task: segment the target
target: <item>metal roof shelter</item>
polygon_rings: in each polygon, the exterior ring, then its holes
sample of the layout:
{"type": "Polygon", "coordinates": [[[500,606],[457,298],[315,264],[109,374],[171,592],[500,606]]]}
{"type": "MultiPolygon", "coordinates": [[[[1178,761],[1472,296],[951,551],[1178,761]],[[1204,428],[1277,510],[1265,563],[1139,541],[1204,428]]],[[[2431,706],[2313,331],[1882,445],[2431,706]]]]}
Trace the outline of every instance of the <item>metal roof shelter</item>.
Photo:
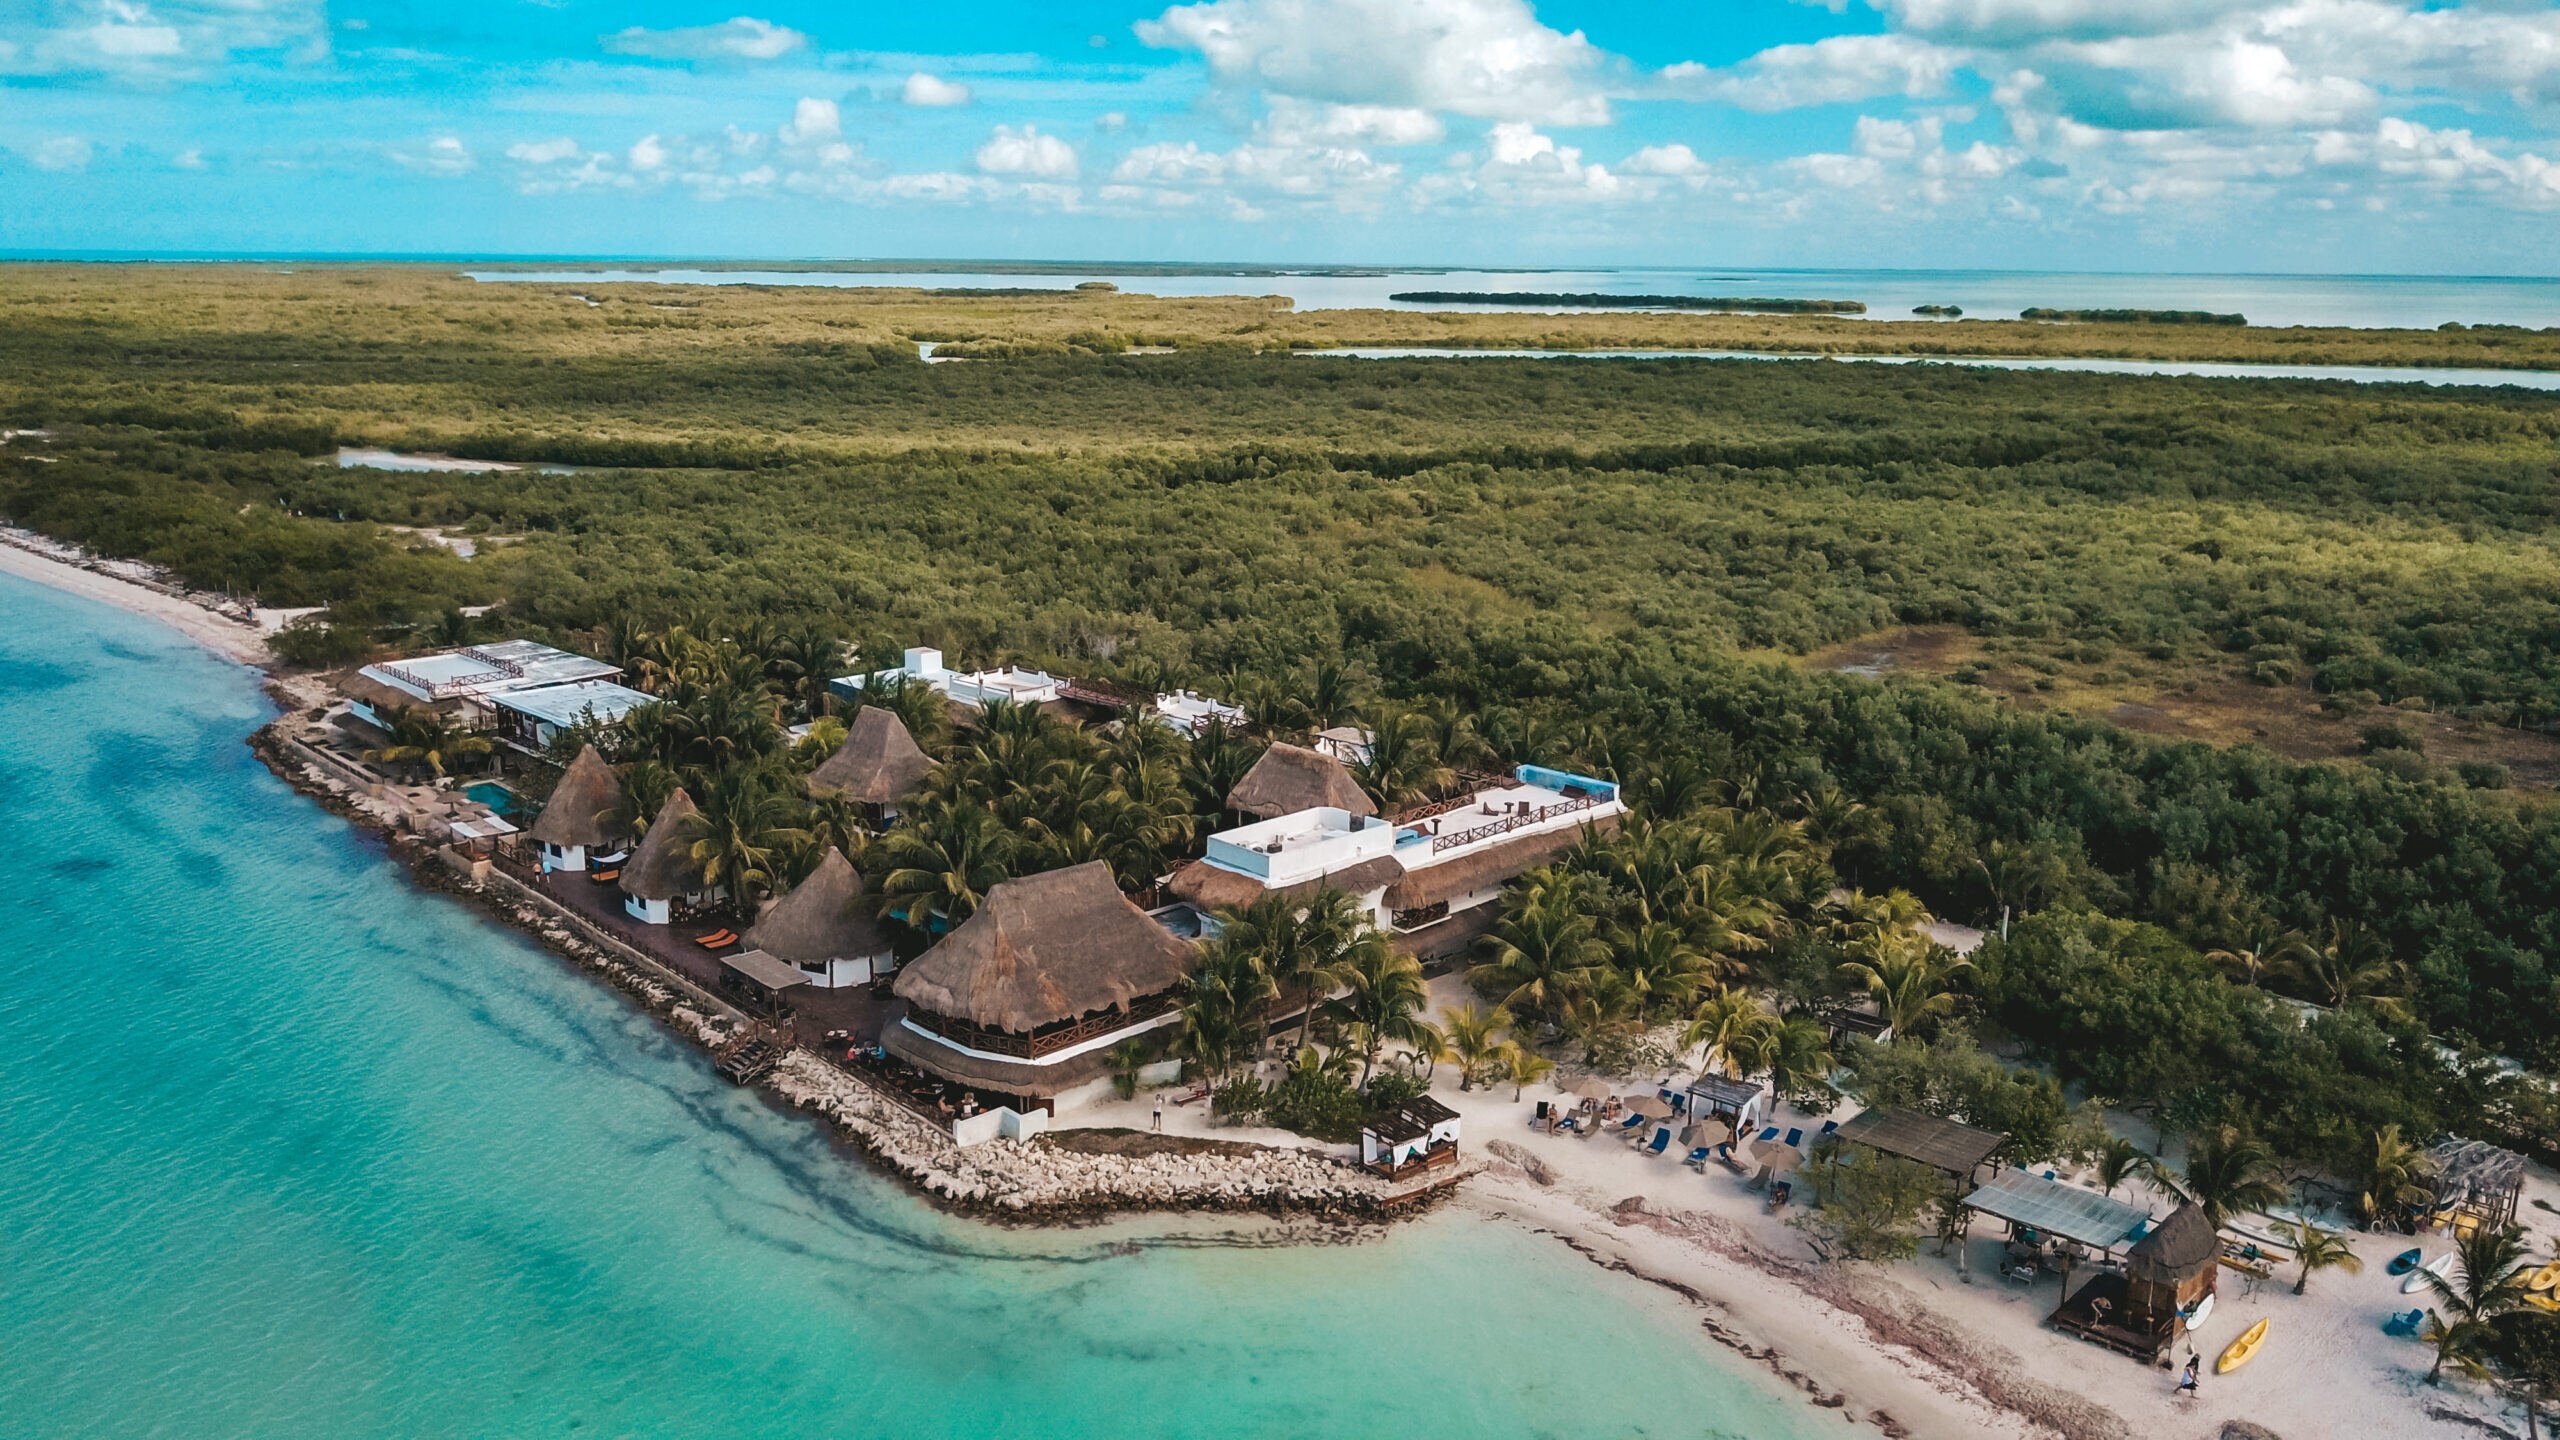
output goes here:
{"type": "Polygon", "coordinates": [[[2090,1190],[2013,1169],[2000,1171],[1963,1201],[1968,1210],[2069,1240],[2095,1250],[2111,1251],[2133,1243],[2152,1218],[2147,1210],[2090,1190]]]}
{"type": "Polygon", "coordinates": [[[1840,1141],[1862,1145],[1881,1153],[1907,1159],[1958,1178],[1971,1176],[2008,1138],[2004,1133],[1985,1130],[1922,1112],[1895,1108],[1869,1109],[1845,1122],[1835,1134],[1840,1141]]]}

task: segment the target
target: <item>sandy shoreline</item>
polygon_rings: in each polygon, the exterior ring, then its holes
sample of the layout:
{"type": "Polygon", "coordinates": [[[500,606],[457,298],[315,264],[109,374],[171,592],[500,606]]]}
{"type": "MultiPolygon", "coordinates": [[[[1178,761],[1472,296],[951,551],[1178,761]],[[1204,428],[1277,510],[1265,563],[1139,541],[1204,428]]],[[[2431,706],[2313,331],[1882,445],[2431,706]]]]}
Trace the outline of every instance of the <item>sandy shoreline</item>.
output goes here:
{"type": "MultiPolygon", "coordinates": [[[[2379,1336],[2378,1318],[2406,1303],[2380,1280],[2381,1258],[2409,1242],[2398,1237],[2355,1236],[2369,1263],[2367,1275],[2322,1274],[2302,1300],[2273,1285],[2244,1300],[2231,1283],[2230,1316],[2272,1314],[2282,1332],[2266,1358],[2227,1380],[2211,1376],[2200,1400],[2170,1399],[2171,1378],[2042,1327],[2052,1288],[2029,1295],[1931,1256],[1889,1268],[1819,1265],[1798,1235],[1727,1178],[1635,1154],[1608,1140],[1574,1141],[1530,1134],[1506,1086],[1460,1094],[1444,1083],[1435,1091],[1466,1115],[1468,1145],[1494,1161],[1449,1203],[1489,1221],[1517,1225],[1566,1245],[1628,1284],[1668,1288],[1698,1308],[1707,1340],[1770,1370],[1817,1405],[1860,1425],[1919,1440],[1967,1437],[2213,1440],[2228,1421],[2253,1421],[2290,1440],[2333,1435],[2384,1437],[2444,1434],[2450,1421],[2490,1435],[2523,1432],[2478,1386],[2419,1387],[2423,1349],[2379,1336]]],[[[0,542],[0,570],[164,623],[223,658],[266,671],[273,659],[258,627],[126,579],[0,542]]],[[[2236,1319],[2202,1336],[2208,1360],[2241,1327],[2236,1319]]],[[[1175,1113],[1168,1130],[1206,1123],[1206,1116],[1175,1113]]],[[[1456,998],[1443,979],[1434,998],[1456,998]]]]}
{"type": "Polygon", "coordinates": [[[273,659],[264,636],[255,626],[150,587],[31,550],[5,534],[0,534],[0,572],[27,579],[169,625],[217,656],[237,663],[262,669],[273,659]]]}

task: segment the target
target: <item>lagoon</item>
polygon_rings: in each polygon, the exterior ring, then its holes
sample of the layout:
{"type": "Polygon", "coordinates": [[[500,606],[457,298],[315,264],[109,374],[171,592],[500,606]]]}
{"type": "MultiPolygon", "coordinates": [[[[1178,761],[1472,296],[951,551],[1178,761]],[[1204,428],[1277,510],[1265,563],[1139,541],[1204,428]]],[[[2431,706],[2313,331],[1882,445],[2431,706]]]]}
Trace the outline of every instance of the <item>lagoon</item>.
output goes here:
{"type": "Polygon", "coordinates": [[[1560,313],[1553,305],[1458,305],[1389,301],[1401,291],[1586,292],[1852,300],[1866,304],[1865,319],[1912,320],[1919,305],[1958,305],[1970,319],[2014,319],[2022,309],[2187,309],[2244,314],[2252,325],[2430,328],[2447,323],[2560,326],[2560,279],[2541,277],[2124,274],[2023,271],[1663,267],[1533,270],[1408,269],[1354,273],[1312,266],[1303,273],[1274,273],[1273,268],[1198,266],[1131,272],[1104,265],[1031,273],[949,268],[880,269],[574,263],[463,271],[477,281],[594,285],[627,282],[793,286],[1067,290],[1084,281],[1104,280],[1126,291],[1161,296],[1269,295],[1290,297],[1298,310],[1362,308],[1560,313]]]}
{"type": "Polygon", "coordinates": [[[379,847],[284,788],[240,743],[270,713],[250,671],[215,660],[152,623],[0,575],[0,820],[22,874],[0,930],[0,1410],[10,1434],[184,1437],[898,1436],[1673,1435],[1789,1440],[1842,1434],[1843,1424],[1704,1340],[1688,1309],[1524,1232],[1451,1211],[1352,1244],[1279,1247],[1259,1222],[1135,1222],[1070,1232],[999,1230],[934,1212],[837,1149],[820,1128],[719,1081],[702,1058],[617,997],[458,903],[413,890],[379,847]]]}

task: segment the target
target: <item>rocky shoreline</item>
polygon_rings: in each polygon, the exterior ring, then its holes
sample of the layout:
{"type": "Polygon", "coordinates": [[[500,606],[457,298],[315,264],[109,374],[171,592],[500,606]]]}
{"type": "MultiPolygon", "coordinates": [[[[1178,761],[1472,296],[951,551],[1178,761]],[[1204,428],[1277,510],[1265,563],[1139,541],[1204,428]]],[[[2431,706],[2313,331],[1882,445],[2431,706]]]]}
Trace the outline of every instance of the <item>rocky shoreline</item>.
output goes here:
{"type": "MultiPolygon", "coordinates": [[[[847,1071],[803,1049],[792,1049],[758,1085],[778,1102],[812,1114],[923,1198],[951,1212],[1026,1223],[1072,1224],[1141,1211],[1248,1212],[1346,1222],[1378,1222],[1420,1213],[1450,1188],[1397,1188],[1348,1163],[1308,1150],[1238,1143],[1083,1147],[1060,1141],[1079,1132],[961,1146],[950,1135],[847,1071]]],[[[577,918],[510,881],[476,881],[447,863],[433,844],[403,827],[397,806],[360,788],[290,732],[315,721],[305,696],[278,688],[286,716],[255,732],[247,743],[268,769],[304,796],[379,837],[419,886],[469,901],[630,998],[680,1036],[714,1054],[754,1028],[746,1018],[684,981],[673,982],[575,933],[577,918]]]]}

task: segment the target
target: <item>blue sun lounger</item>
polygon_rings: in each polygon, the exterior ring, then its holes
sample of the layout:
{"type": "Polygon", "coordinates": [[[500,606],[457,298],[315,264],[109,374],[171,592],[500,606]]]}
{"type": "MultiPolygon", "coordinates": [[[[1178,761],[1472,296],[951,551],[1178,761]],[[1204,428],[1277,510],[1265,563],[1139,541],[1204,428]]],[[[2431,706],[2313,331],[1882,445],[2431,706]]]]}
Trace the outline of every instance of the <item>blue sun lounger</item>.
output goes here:
{"type": "Polygon", "coordinates": [[[1700,1146],[1690,1150],[1683,1163],[1694,1169],[1701,1169],[1712,1154],[1712,1147],[1700,1146]]]}
{"type": "Polygon", "coordinates": [[[1643,1147],[1649,1155],[1660,1156],[1666,1152],[1671,1136],[1668,1128],[1657,1130],[1649,1145],[1643,1147]]]}
{"type": "Polygon", "coordinates": [[[1803,1131],[1799,1128],[1788,1130],[1785,1143],[1790,1148],[1801,1148],[1803,1135],[1803,1131]]]}
{"type": "Polygon", "coordinates": [[[1780,1131],[1774,1126],[1769,1126],[1759,1133],[1755,1143],[1764,1143],[1776,1137],[1780,1131]]]}

